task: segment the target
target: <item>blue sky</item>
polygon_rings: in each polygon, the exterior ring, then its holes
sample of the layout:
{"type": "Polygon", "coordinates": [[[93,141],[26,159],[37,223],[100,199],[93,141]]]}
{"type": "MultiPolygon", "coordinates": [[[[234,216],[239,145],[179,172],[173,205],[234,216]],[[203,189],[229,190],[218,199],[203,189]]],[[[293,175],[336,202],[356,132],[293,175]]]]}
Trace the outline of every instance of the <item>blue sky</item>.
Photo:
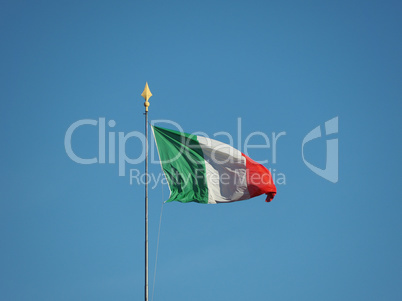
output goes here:
{"type": "MultiPolygon", "coordinates": [[[[402,5],[396,1],[246,1],[37,1],[3,1],[0,8],[1,66],[1,112],[2,143],[0,161],[0,296],[2,300],[138,300],[143,298],[144,190],[142,185],[130,184],[129,176],[119,176],[118,163],[82,165],[70,159],[64,147],[65,132],[75,122],[83,119],[116,121],[114,128],[106,127],[106,133],[144,132],[142,91],[147,80],[154,96],[150,100],[150,120],[168,119],[178,123],[187,132],[203,131],[209,136],[224,130],[234,136],[234,145],[244,144],[247,135],[257,131],[268,134],[286,132],[277,142],[277,161],[272,163],[272,148],[250,150],[249,155],[256,160],[269,160],[266,166],[285,176],[287,182],[277,186],[278,194],[268,205],[262,196],[247,201],[221,205],[208,205],[172,203],[164,204],[154,300],[399,300],[401,296],[402,211],[400,185],[402,66],[402,5]],[[339,182],[332,183],[314,173],[303,163],[302,140],[312,130],[334,117],[338,117],[339,131],[333,137],[339,142],[339,182]],[[238,117],[241,121],[242,136],[238,137],[238,117]]],[[[162,202],[168,198],[168,188],[159,184],[150,194],[150,290],[152,294],[157,236],[162,202]]],[[[98,156],[98,126],[82,126],[73,136],[72,147],[80,157],[89,158],[98,156]]],[[[326,140],[324,136],[305,145],[305,160],[325,169],[326,140]]],[[[141,140],[133,138],[126,142],[126,154],[133,159],[141,154],[141,140]]],[[[161,172],[159,164],[150,164],[150,172],[156,176],[161,172]]],[[[143,172],[143,163],[125,166],[143,172]]],[[[255,144],[263,144],[260,136],[251,140],[255,144]]]]}

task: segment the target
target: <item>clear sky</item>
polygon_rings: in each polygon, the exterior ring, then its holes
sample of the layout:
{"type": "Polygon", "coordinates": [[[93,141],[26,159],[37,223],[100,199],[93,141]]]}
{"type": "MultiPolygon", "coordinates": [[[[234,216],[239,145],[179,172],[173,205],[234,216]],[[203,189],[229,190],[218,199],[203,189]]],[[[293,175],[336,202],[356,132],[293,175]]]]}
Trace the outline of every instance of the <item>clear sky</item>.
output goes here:
{"type": "MultiPolygon", "coordinates": [[[[256,131],[269,136],[270,147],[249,149],[249,156],[266,164],[282,181],[277,184],[278,194],[270,204],[262,196],[238,203],[211,205],[171,203],[164,204],[154,300],[401,300],[402,296],[402,199],[401,188],[402,6],[399,1],[174,1],[2,1],[0,7],[1,150],[0,163],[0,300],[67,300],[142,300],[144,281],[144,186],[135,182],[130,185],[129,169],[143,174],[144,162],[126,163],[126,176],[119,176],[119,152],[124,151],[117,141],[120,136],[132,132],[138,136],[144,131],[143,100],[140,95],[147,80],[153,95],[150,108],[150,121],[165,119],[176,122],[189,134],[200,130],[211,136],[223,131],[232,134],[234,146],[243,150],[247,137],[256,131]],[[322,169],[326,166],[325,122],[338,116],[338,132],[330,135],[339,145],[339,181],[333,184],[306,167],[302,157],[302,141],[309,132],[319,126],[323,136],[304,144],[304,160],[322,169]],[[72,136],[72,149],[78,157],[99,159],[98,128],[105,118],[106,145],[105,163],[77,164],[67,154],[64,143],[67,129],[77,121],[87,119],[98,124],[79,127],[72,136]],[[115,134],[116,163],[110,163],[108,146],[115,134]],[[272,134],[285,133],[277,141],[274,160],[272,134]]],[[[159,220],[162,202],[168,198],[168,187],[159,183],[150,192],[150,296],[152,292],[159,220]]],[[[139,158],[142,151],[141,139],[133,137],[126,141],[125,152],[129,158],[139,158]]],[[[263,135],[249,137],[249,144],[264,145],[263,135]]],[[[149,171],[156,177],[161,174],[160,166],[153,161],[149,171]]],[[[216,139],[229,143],[228,138],[222,135],[216,139]]]]}

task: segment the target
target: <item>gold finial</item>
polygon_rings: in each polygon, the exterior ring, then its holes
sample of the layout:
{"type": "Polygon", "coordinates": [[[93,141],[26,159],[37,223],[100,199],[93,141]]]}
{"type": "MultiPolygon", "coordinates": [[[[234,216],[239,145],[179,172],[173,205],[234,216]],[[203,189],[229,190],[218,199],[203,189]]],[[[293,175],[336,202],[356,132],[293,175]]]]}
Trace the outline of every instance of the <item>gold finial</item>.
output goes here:
{"type": "Polygon", "coordinates": [[[148,108],[150,104],[148,101],[149,99],[152,95],[152,94],[148,86],[148,85],[147,81],[144,89],[144,90],[141,95],[145,100],[144,104],[146,112],[148,112],[148,108]]]}

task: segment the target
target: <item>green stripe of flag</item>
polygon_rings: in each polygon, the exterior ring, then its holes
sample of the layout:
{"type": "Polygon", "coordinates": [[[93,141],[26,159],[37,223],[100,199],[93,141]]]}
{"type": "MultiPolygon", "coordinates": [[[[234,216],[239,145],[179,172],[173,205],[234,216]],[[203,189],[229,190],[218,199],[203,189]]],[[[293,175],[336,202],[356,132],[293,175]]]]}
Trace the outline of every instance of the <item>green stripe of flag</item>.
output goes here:
{"type": "Polygon", "coordinates": [[[185,203],[189,202],[208,203],[208,188],[207,184],[205,163],[203,153],[196,136],[176,131],[153,126],[153,130],[162,167],[168,182],[171,193],[170,197],[166,202],[177,201],[185,203]]]}

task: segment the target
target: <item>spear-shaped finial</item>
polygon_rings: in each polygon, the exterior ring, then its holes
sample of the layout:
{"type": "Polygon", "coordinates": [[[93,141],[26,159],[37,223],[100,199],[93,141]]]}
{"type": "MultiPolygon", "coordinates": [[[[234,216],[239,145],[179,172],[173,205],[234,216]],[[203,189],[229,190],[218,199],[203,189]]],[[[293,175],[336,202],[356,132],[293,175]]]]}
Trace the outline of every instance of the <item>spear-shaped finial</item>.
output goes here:
{"type": "Polygon", "coordinates": [[[147,81],[144,89],[144,90],[141,95],[145,100],[144,104],[145,108],[145,111],[148,112],[148,108],[150,104],[148,101],[149,99],[152,95],[152,94],[148,86],[148,85],[147,81]]]}

